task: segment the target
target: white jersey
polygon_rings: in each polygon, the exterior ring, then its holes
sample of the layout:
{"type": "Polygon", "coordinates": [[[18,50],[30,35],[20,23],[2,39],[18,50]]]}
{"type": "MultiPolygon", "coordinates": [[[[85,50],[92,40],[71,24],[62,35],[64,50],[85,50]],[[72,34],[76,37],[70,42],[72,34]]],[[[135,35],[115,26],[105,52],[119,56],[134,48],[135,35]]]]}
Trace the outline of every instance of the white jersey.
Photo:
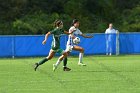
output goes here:
{"type": "Polygon", "coordinates": [[[108,34],[114,34],[118,32],[114,29],[107,28],[109,29],[106,29],[105,33],[108,34]]]}
{"type": "Polygon", "coordinates": [[[106,38],[108,40],[106,41],[111,41],[114,35],[112,34],[117,34],[117,30],[116,30],[112,28],[113,29],[108,28],[107,30],[106,28],[105,34],[108,34],[106,38]]]}
{"type": "Polygon", "coordinates": [[[72,38],[72,37],[76,37],[76,35],[81,35],[82,33],[79,29],[74,27],[73,25],[69,30],[69,33],[72,33],[70,32],[75,31],[71,34],[70,34],[67,42],[67,45],[73,45],[72,38]]]}
{"type": "Polygon", "coordinates": [[[74,27],[73,25],[69,30],[69,33],[73,31],[75,31],[73,33],[69,35],[67,43],[66,50],[67,51],[71,52],[74,44],[73,41],[72,37],[76,37],[76,35],[81,35],[82,33],[79,29],[74,27]]]}

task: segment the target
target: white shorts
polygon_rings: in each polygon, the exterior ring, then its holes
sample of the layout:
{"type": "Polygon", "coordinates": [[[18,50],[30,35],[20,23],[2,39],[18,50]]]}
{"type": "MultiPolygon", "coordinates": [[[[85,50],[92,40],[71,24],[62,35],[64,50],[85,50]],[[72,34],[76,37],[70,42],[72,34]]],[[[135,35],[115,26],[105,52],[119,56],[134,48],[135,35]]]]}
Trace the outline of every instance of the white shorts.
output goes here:
{"type": "Polygon", "coordinates": [[[64,51],[68,52],[72,52],[72,50],[74,46],[75,45],[67,45],[66,48],[66,50],[64,51]]]}

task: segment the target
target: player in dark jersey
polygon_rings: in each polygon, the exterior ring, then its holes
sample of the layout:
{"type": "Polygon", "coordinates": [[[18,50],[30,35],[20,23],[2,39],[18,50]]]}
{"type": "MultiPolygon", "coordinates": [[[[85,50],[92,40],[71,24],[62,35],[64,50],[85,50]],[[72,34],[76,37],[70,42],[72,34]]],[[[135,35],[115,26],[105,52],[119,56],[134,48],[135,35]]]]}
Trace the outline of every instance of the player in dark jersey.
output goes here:
{"type": "MultiPolygon", "coordinates": [[[[53,35],[53,39],[50,51],[48,56],[41,60],[40,62],[36,63],[35,64],[34,70],[36,71],[39,66],[43,64],[47,61],[51,59],[52,59],[56,52],[57,53],[61,54],[60,58],[59,56],[57,63],[56,61],[56,64],[53,64],[53,71],[57,70],[56,69],[63,59],[63,58],[67,57],[68,53],[64,51],[64,50],[60,48],[60,36],[63,34],[69,34],[67,35],[72,34],[68,32],[63,30],[62,27],[63,29],[63,22],[61,20],[57,20],[54,22],[55,28],[54,29],[46,34],[45,37],[44,41],[42,43],[43,45],[47,43],[46,42],[48,38],[48,37],[51,33],[53,35]]],[[[72,70],[66,67],[65,70],[65,71],[69,71],[72,70]]]]}

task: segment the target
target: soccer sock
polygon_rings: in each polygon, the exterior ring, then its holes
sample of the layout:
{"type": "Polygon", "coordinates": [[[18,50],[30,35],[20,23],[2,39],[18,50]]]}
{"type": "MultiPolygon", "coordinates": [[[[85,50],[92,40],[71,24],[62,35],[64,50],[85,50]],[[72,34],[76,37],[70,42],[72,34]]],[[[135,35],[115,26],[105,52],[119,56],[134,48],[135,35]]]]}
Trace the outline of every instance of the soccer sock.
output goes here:
{"type": "Polygon", "coordinates": [[[58,59],[55,65],[57,66],[62,62],[58,59]]]}
{"type": "Polygon", "coordinates": [[[63,67],[66,67],[67,63],[67,58],[66,56],[63,60],[63,67]]]}
{"type": "Polygon", "coordinates": [[[43,64],[47,61],[49,60],[46,58],[42,59],[38,64],[38,65],[42,65],[43,64]]]}
{"type": "Polygon", "coordinates": [[[83,55],[83,53],[79,53],[79,63],[82,63],[83,55]]]}

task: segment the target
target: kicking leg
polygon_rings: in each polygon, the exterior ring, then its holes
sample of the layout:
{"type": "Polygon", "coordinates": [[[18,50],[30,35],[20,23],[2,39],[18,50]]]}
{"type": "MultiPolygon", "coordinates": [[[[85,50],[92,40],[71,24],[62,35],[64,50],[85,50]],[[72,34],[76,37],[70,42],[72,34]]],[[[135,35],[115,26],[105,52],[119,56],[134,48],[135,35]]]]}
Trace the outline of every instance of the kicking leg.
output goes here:
{"type": "Polygon", "coordinates": [[[36,72],[36,70],[39,66],[43,64],[47,61],[51,59],[52,59],[55,54],[56,53],[52,50],[50,50],[48,57],[47,57],[43,59],[37,63],[35,63],[34,71],[35,70],[36,72]]]}

